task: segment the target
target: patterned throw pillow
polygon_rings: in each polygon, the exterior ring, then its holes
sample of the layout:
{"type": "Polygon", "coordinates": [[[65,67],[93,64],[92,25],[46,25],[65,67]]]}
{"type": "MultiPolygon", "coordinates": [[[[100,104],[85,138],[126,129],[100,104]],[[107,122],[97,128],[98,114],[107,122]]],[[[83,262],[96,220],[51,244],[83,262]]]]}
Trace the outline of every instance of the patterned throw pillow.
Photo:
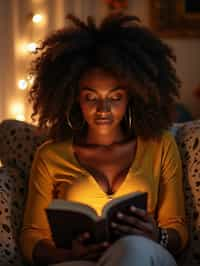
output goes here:
{"type": "Polygon", "coordinates": [[[184,266],[193,266],[200,265],[200,120],[190,122],[186,123],[178,129],[176,136],[177,141],[180,151],[182,159],[183,164],[184,180],[185,204],[186,208],[186,212],[189,229],[189,244],[185,252],[181,256],[179,265],[184,266]]]}
{"type": "Polygon", "coordinates": [[[38,132],[36,127],[28,123],[15,120],[4,120],[0,125],[0,159],[3,165],[16,167],[22,170],[27,177],[30,171],[31,165],[36,148],[43,142],[48,138],[45,135],[38,132]]]}
{"type": "Polygon", "coordinates": [[[27,181],[24,177],[20,171],[15,168],[9,168],[0,168],[0,233],[1,237],[0,246],[0,266],[16,265],[14,266],[22,265],[22,259],[19,250],[18,237],[22,222],[25,198],[27,183],[27,181]]]}

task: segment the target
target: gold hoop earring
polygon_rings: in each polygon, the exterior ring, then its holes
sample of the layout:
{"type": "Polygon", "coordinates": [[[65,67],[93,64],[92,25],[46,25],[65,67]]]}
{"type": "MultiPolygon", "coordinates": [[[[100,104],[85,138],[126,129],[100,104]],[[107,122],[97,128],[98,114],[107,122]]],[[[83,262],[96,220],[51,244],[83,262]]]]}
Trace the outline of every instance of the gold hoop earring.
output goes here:
{"type": "Polygon", "coordinates": [[[85,120],[80,118],[81,121],[82,119],[82,124],[79,126],[74,126],[72,123],[70,118],[71,110],[70,111],[66,113],[67,125],[73,130],[82,130],[86,123],[86,121],[85,120]]]}
{"type": "Polygon", "coordinates": [[[129,105],[128,112],[128,121],[129,129],[133,128],[132,127],[132,111],[130,106],[129,105]]]}
{"type": "Polygon", "coordinates": [[[128,127],[130,130],[133,129],[134,125],[133,110],[133,106],[129,106],[131,105],[129,103],[128,109],[127,118],[126,118],[128,126],[128,127]]]}
{"type": "Polygon", "coordinates": [[[73,126],[70,120],[68,112],[66,115],[67,121],[68,126],[72,129],[73,129],[73,126]]]}

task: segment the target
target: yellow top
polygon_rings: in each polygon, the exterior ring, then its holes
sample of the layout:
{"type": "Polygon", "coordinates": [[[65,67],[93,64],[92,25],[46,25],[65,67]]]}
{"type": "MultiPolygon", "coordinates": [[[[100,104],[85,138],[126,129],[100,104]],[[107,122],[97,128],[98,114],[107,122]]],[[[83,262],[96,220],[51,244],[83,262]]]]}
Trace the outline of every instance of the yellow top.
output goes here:
{"type": "MultiPolygon", "coordinates": [[[[61,142],[55,142],[49,141],[40,146],[37,151],[33,162],[29,184],[29,191],[26,206],[23,226],[20,239],[21,247],[25,257],[30,261],[32,260],[32,252],[36,242],[42,239],[52,239],[46,215],[44,210],[49,205],[53,198],[59,198],[69,200],[77,201],[93,206],[99,214],[104,204],[110,200],[108,195],[102,189],[90,173],[81,167],[74,155],[73,151],[72,140],[61,142]]],[[[182,185],[182,169],[180,157],[176,143],[172,135],[167,130],[159,140],[144,140],[138,137],[136,155],[125,179],[113,196],[114,198],[134,191],[148,191],[148,212],[152,214],[157,219],[159,226],[167,228],[175,228],[180,234],[183,248],[187,242],[188,234],[185,219],[184,201],[182,185]]]]}

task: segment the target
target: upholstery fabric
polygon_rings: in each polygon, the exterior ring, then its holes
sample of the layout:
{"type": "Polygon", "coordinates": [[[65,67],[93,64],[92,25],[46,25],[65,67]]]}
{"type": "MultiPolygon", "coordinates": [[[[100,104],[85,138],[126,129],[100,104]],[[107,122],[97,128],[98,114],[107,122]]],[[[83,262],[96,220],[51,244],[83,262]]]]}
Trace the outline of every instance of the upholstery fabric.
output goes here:
{"type": "Polygon", "coordinates": [[[13,120],[6,120],[1,123],[0,128],[0,159],[5,166],[11,166],[16,167],[22,170],[26,176],[30,174],[29,173],[34,154],[35,151],[38,145],[40,145],[46,138],[45,134],[41,134],[37,131],[37,127],[27,123],[19,121],[13,120]]]}
{"type": "MultiPolygon", "coordinates": [[[[47,139],[46,135],[42,135],[37,132],[37,128],[29,124],[13,120],[5,120],[0,125],[0,159],[5,167],[0,168],[0,231],[1,235],[0,248],[0,266],[15,265],[22,265],[17,239],[22,219],[28,179],[29,173],[35,150],[41,143],[47,139]]],[[[183,164],[185,201],[186,207],[186,212],[189,230],[190,240],[188,246],[178,260],[180,266],[195,266],[200,265],[200,120],[188,122],[174,125],[172,129],[178,144],[182,159],[183,164]]]]}
{"type": "Polygon", "coordinates": [[[180,259],[180,266],[193,266],[200,265],[200,120],[189,122],[185,123],[177,132],[176,137],[182,159],[184,177],[183,175],[185,198],[186,213],[189,230],[189,243],[185,253],[183,253],[180,259]]]}
{"type": "Polygon", "coordinates": [[[22,264],[22,260],[21,256],[19,252],[18,243],[18,238],[19,232],[22,222],[24,205],[25,197],[25,188],[27,187],[26,183],[27,181],[20,171],[18,169],[9,167],[11,168],[0,168],[0,237],[0,265],[2,266],[13,265],[17,266],[22,264]]]}

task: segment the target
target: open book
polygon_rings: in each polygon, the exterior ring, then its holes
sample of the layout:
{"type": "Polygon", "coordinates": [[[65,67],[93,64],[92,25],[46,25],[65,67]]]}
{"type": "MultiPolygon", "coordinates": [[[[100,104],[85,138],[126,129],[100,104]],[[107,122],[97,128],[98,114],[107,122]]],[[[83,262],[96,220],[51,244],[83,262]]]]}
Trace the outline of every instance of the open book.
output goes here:
{"type": "Polygon", "coordinates": [[[53,200],[46,210],[47,215],[50,226],[52,233],[53,238],[57,247],[64,248],[70,248],[72,240],[78,238],[76,237],[85,232],[89,232],[91,236],[90,242],[95,243],[103,241],[113,241],[116,239],[112,233],[111,222],[116,221],[116,215],[119,211],[123,213],[130,213],[129,209],[131,205],[146,210],[147,206],[147,192],[133,192],[113,199],[105,204],[102,210],[101,216],[98,216],[97,212],[91,207],[85,204],[77,202],[67,201],[59,199],[53,200]]]}

